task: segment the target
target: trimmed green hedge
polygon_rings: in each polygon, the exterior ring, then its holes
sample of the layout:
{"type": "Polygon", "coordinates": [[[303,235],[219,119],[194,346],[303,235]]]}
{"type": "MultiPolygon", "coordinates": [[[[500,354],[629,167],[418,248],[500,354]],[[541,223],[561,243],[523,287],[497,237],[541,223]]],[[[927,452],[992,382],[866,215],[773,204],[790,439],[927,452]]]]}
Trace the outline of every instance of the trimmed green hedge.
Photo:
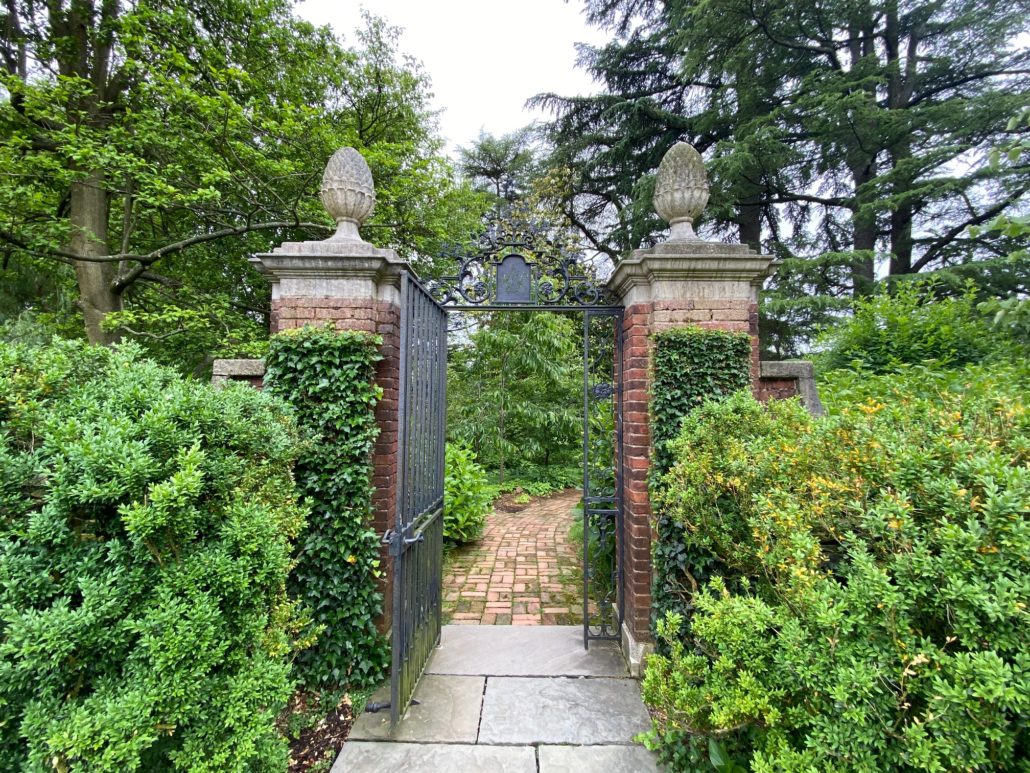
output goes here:
{"type": "Polygon", "coordinates": [[[371,525],[372,453],[378,432],[374,411],[383,391],[374,383],[375,365],[380,359],[380,338],[363,332],[336,332],[327,328],[306,327],[273,336],[266,362],[265,389],[289,402],[308,441],[296,467],[297,486],[311,505],[309,524],[301,538],[297,564],[291,576],[291,587],[312,615],[308,637],[318,637],[314,644],[299,655],[295,665],[302,679],[311,687],[345,684],[357,687],[368,687],[379,681],[388,662],[388,649],[375,624],[384,607],[378,582],[380,576],[379,541],[371,525]]]}
{"type": "MultiPolygon", "coordinates": [[[[708,400],[720,399],[750,386],[751,341],[747,334],[687,327],[663,332],[655,336],[651,420],[654,454],[651,488],[655,494],[661,486],[663,475],[674,460],[668,445],[677,437],[684,418],[708,400]]],[[[659,507],[656,511],[656,539],[653,545],[653,564],[655,571],[652,592],[653,623],[669,611],[689,612],[691,595],[697,582],[704,582],[710,575],[714,565],[712,557],[706,552],[691,549],[684,537],[682,524],[666,517],[659,507]]]]}
{"type": "Polygon", "coordinates": [[[810,770],[1026,770],[1030,752],[1030,490],[1030,415],[1026,401],[1030,369],[1025,361],[945,371],[903,366],[890,376],[843,371],[827,375],[822,394],[830,415],[813,419],[795,399],[759,405],[747,393],[704,406],[689,417],[672,449],[676,462],[663,481],[655,506],[682,527],[685,549],[710,554],[718,571],[691,591],[692,618],[670,613],[658,626],[667,650],[649,660],[642,690],[656,720],[653,740],[675,770],[748,769],[755,771],[810,770]]]}
{"type": "Polygon", "coordinates": [[[39,349],[0,343],[0,770],[44,769],[238,771],[286,769],[287,752],[273,722],[293,689],[289,663],[299,622],[285,588],[294,542],[305,520],[290,473],[298,441],[287,407],[271,396],[237,384],[219,391],[141,358],[134,345],[112,350],[61,341],[39,349]]]}

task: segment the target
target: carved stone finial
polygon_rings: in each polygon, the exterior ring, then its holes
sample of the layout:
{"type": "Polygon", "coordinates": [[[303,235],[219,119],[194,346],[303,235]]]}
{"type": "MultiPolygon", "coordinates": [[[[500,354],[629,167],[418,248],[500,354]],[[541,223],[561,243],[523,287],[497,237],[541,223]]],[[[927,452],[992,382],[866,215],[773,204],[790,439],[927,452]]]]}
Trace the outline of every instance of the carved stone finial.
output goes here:
{"type": "Polygon", "coordinates": [[[345,147],[336,151],[327,163],[321,185],[321,200],[329,213],[337,222],[337,230],[328,241],[362,241],[358,229],[371,214],[375,205],[375,195],[373,179],[369,167],[360,153],[352,147],[345,147]]]}
{"type": "Polygon", "coordinates": [[[700,215],[708,201],[709,191],[703,160],[695,148],[685,142],[677,142],[665,155],[658,168],[653,203],[655,211],[672,226],[669,241],[694,241],[698,240],[693,228],[693,221],[700,215]]]}

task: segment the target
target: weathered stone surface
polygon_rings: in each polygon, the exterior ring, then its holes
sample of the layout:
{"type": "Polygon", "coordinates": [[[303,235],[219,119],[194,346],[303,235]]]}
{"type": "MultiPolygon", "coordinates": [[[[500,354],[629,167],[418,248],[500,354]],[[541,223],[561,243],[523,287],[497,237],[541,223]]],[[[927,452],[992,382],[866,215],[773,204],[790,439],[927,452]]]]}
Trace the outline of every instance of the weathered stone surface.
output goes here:
{"type": "Polygon", "coordinates": [[[374,182],[368,164],[357,150],[351,147],[345,147],[336,151],[330,159],[324,171],[320,192],[322,201],[328,212],[338,224],[337,231],[329,240],[362,242],[358,228],[373,213],[375,202],[374,182]]]}
{"type": "Polygon", "coordinates": [[[814,365],[811,361],[793,360],[789,361],[761,361],[760,372],[762,380],[793,380],[796,385],[796,392],[805,406],[813,415],[820,416],[825,414],[825,409],[820,400],[815,379],[814,365]]]}
{"type": "Polygon", "coordinates": [[[440,647],[435,651],[427,667],[427,673],[503,676],[592,676],[623,677],[628,675],[625,662],[616,642],[592,642],[589,650],[584,650],[581,626],[482,626],[452,625],[443,627],[440,647]]]}
{"type": "Polygon", "coordinates": [[[698,240],[693,228],[693,222],[703,211],[709,197],[707,178],[703,160],[695,148],[685,142],[677,142],[664,156],[657,171],[653,202],[655,211],[671,225],[670,242],[698,240]]]}
{"type": "Polygon", "coordinates": [[[220,384],[230,380],[259,381],[265,374],[265,363],[263,359],[215,359],[212,366],[212,384],[220,384]]]}
{"type": "Polygon", "coordinates": [[[387,771],[401,771],[411,773],[537,773],[534,749],[528,746],[478,746],[443,744],[383,743],[350,741],[346,744],[332,768],[332,773],[383,773],[387,771]]]}
{"type": "Polygon", "coordinates": [[[653,754],[640,746],[541,746],[538,750],[539,773],[581,773],[585,771],[604,771],[604,773],[655,773],[659,770],[653,754]]]}
{"type": "MultiPolygon", "coordinates": [[[[350,735],[351,740],[385,740],[472,744],[476,743],[485,681],[484,677],[468,676],[446,676],[425,674],[421,679],[414,695],[417,704],[412,704],[392,736],[390,732],[390,712],[386,710],[374,714],[366,712],[356,719],[350,735]]],[[[389,687],[372,697],[372,701],[383,702],[389,701],[389,687]]]]}
{"type": "Polygon", "coordinates": [[[607,678],[517,678],[499,677],[488,679],[480,725],[479,742],[483,744],[631,744],[634,736],[650,728],[649,717],[642,703],[638,683],[629,679],[607,678]]]}

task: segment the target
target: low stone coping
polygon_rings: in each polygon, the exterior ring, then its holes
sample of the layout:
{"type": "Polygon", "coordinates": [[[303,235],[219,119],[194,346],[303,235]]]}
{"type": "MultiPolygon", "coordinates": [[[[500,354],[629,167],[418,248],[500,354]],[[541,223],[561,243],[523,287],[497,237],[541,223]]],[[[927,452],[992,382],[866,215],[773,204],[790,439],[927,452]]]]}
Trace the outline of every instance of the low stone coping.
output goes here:
{"type": "Polygon", "coordinates": [[[787,360],[783,361],[761,361],[760,366],[760,377],[764,380],[795,380],[797,387],[797,393],[802,402],[813,415],[820,416],[825,414],[825,409],[820,400],[815,380],[814,366],[812,362],[799,360],[787,360]]]}
{"type": "Polygon", "coordinates": [[[213,361],[212,372],[212,383],[217,384],[232,380],[241,380],[251,382],[259,381],[264,377],[266,369],[264,359],[217,359],[213,361]]]}

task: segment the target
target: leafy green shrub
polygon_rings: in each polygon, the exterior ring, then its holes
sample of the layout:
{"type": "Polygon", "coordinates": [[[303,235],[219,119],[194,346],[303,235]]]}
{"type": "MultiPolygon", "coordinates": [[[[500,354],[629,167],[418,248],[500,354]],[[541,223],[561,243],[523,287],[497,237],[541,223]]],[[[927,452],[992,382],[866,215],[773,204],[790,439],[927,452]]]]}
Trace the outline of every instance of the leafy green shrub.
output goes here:
{"type": "Polygon", "coordinates": [[[377,683],[387,663],[388,649],[375,624],[383,608],[378,582],[380,576],[379,541],[371,525],[372,467],[371,455],[378,432],[374,409],[383,392],[374,383],[375,363],[380,359],[378,337],[363,333],[308,327],[273,336],[267,360],[266,388],[293,405],[298,424],[309,440],[297,464],[296,477],[299,489],[311,504],[312,516],[301,541],[297,565],[291,576],[291,586],[312,616],[311,636],[317,635],[317,643],[297,656],[297,669],[309,687],[348,684],[357,688],[377,683]]]}
{"type": "MultiPolygon", "coordinates": [[[[746,334],[694,328],[683,328],[660,333],[655,337],[653,394],[651,409],[654,444],[654,469],[652,487],[661,487],[661,475],[673,464],[668,445],[677,435],[683,419],[693,410],[710,400],[719,400],[749,386],[750,374],[750,340],[746,334]]],[[[707,551],[691,548],[683,538],[683,526],[658,510],[655,525],[656,537],[652,545],[654,573],[652,592],[652,607],[655,621],[671,610],[687,615],[691,609],[688,595],[682,591],[708,579],[715,562],[707,551]]]]}
{"type": "Polygon", "coordinates": [[[818,357],[819,370],[826,371],[848,367],[878,373],[892,372],[904,365],[914,365],[932,361],[943,367],[958,367],[982,361],[995,352],[1005,353],[1012,344],[1012,339],[1001,330],[992,330],[984,316],[976,309],[976,297],[973,287],[957,297],[938,297],[934,282],[901,282],[889,292],[884,291],[864,299],[856,300],[853,318],[823,334],[821,344],[829,348],[818,357]]]}
{"type": "Polygon", "coordinates": [[[461,544],[477,540],[482,534],[486,518],[491,508],[492,499],[485,471],[476,461],[475,454],[470,450],[459,445],[446,444],[446,457],[444,505],[444,537],[455,543],[461,544]]]}
{"type": "Polygon", "coordinates": [[[688,417],[672,450],[676,460],[656,498],[656,505],[681,526],[686,549],[707,552],[715,562],[714,579],[686,589],[693,616],[668,615],[659,628],[670,652],[649,659],[643,689],[656,721],[651,740],[678,769],[711,769],[713,754],[757,770],[947,770],[1026,769],[1030,746],[1030,518],[1030,419],[1025,402],[1030,366],[1021,362],[947,372],[905,367],[889,377],[843,372],[831,375],[823,394],[831,415],[815,420],[794,400],[761,406],[744,394],[702,407],[688,417]]]}
{"type": "Polygon", "coordinates": [[[68,341],[40,348],[0,344],[0,770],[284,770],[287,752],[273,722],[292,690],[289,660],[300,623],[285,589],[293,545],[305,519],[290,475],[298,440],[285,404],[241,384],[217,390],[142,359],[134,345],[114,351],[68,341]]]}
{"type": "Polygon", "coordinates": [[[583,471],[581,466],[555,465],[546,466],[524,465],[514,473],[509,472],[503,484],[498,484],[493,487],[498,494],[520,491],[528,494],[532,497],[542,497],[571,488],[580,488],[583,483],[583,471]]]}

